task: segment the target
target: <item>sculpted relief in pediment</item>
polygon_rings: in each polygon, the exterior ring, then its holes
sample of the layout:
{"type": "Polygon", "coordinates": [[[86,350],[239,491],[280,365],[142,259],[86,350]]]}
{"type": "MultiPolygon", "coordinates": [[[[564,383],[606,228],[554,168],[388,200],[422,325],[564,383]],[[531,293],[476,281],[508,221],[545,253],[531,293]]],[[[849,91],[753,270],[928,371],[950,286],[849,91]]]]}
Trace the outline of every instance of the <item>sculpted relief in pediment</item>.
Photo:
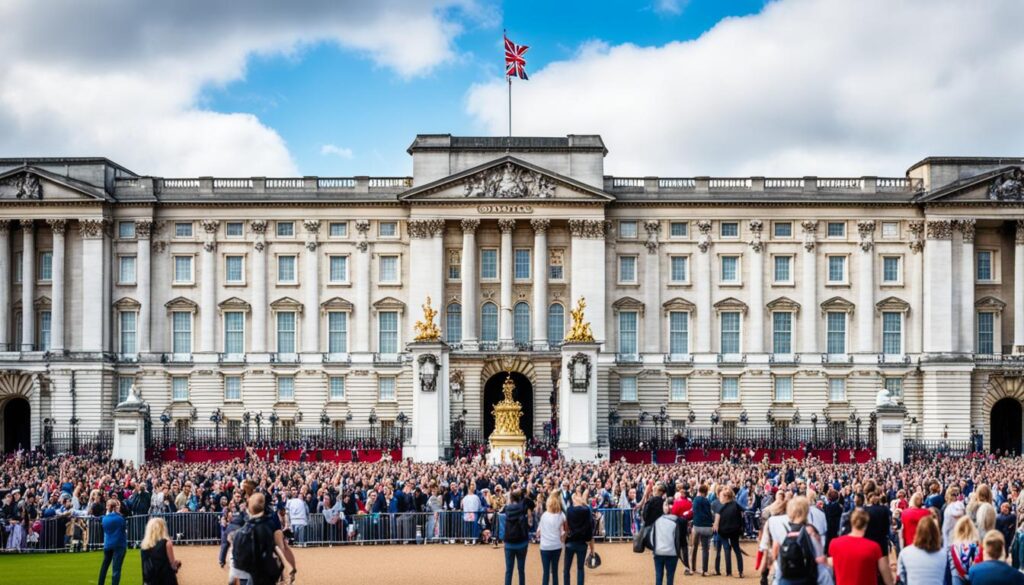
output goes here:
{"type": "Polygon", "coordinates": [[[42,191],[38,177],[30,173],[26,172],[0,181],[0,198],[33,199],[41,199],[42,191]]]}
{"type": "Polygon", "coordinates": [[[1006,201],[1024,201],[1024,172],[1019,168],[1015,168],[995,179],[991,184],[989,190],[989,198],[993,200],[1006,201]]]}
{"type": "Polygon", "coordinates": [[[486,170],[470,177],[465,181],[464,196],[469,197],[510,198],[553,198],[555,193],[555,182],[550,178],[540,173],[516,165],[512,163],[506,163],[500,166],[486,170]]]}

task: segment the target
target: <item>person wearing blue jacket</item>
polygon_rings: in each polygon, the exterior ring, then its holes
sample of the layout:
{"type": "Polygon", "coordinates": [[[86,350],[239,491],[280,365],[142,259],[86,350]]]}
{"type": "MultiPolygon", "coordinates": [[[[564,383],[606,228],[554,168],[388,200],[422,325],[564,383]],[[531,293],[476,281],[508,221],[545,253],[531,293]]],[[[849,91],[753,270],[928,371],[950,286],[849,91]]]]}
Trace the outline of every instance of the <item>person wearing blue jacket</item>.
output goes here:
{"type": "Polygon", "coordinates": [[[102,520],[102,527],[104,536],[103,551],[103,559],[99,576],[99,585],[104,585],[108,569],[112,569],[111,585],[120,585],[121,570],[127,547],[125,521],[120,512],[120,502],[113,498],[107,501],[107,511],[102,520]]]}

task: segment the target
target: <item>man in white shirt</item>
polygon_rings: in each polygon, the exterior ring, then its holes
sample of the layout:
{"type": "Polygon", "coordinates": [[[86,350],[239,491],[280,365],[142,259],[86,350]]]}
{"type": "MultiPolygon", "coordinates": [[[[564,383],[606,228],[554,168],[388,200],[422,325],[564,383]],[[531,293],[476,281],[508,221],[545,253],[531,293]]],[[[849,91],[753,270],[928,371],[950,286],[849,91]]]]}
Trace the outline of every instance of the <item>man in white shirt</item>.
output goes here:
{"type": "Polygon", "coordinates": [[[292,488],[290,491],[290,497],[286,503],[286,507],[294,534],[295,542],[299,544],[304,542],[305,531],[308,524],[308,508],[304,500],[300,498],[296,489],[292,488]]]}

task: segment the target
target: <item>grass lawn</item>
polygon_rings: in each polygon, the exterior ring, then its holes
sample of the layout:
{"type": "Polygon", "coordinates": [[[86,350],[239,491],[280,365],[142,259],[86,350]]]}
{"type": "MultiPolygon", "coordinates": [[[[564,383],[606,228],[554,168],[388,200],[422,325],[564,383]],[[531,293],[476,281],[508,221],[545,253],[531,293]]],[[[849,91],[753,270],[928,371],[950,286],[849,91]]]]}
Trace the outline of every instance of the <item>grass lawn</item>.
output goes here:
{"type": "MultiPolygon", "coordinates": [[[[48,585],[57,583],[71,585],[96,585],[103,556],[102,552],[50,554],[40,553],[13,555],[8,554],[0,555],[0,583],[23,585],[48,585]]],[[[124,560],[121,583],[125,585],[140,585],[142,581],[140,555],[138,549],[129,549],[124,560]]],[[[108,570],[107,583],[110,583],[110,571],[108,570]]]]}

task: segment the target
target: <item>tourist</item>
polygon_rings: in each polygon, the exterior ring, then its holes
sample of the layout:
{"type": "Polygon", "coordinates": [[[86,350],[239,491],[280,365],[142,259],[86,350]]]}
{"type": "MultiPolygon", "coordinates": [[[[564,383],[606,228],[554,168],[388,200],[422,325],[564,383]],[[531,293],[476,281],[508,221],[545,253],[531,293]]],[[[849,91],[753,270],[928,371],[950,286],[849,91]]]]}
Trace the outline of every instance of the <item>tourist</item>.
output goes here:
{"type": "Polygon", "coordinates": [[[923,507],[924,497],[920,492],[915,492],[911,497],[909,501],[909,507],[903,511],[901,515],[902,525],[902,542],[904,547],[910,546],[914,543],[917,525],[924,518],[932,515],[931,512],[923,507]]]}
{"type": "Polygon", "coordinates": [[[587,493],[578,491],[573,496],[573,505],[566,510],[567,531],[565,545],[566,552],[563,575],[564,585],[571,585],[570,575],[571,565],[575,559],[577,569],[577,585],[584,585],[584,570],[585,560],[587,551],[593,551],[594,541],[594,521],[591,509],[587,505],[587,493]]]}
{"type": "Polygon", "coordinates": [[[1004,537],[1004,542],[1008,543],[1008,547],[1012,549],[1017,522],[1017,515],[1012,512],[1011,502],[1005,501],[1000,504],[999,511],[996,520],[996,528],[1004,537]]]}
{"type": "Polygon", "coordinates": [[[1008,565],[1004,560],[1006,547],[1002,534],[997,531],[991,531],[984,537],[983,548],[983,561],[972,566],[969,572],[969,578],[971,585],[1019,585],[1024,584],[1024,574],[1008,565]]]}
{"type": "Polygon", "coordinates": [[[664,503],[664,512],[655,522],[650,533],[650,546],[653,555],[656,585],[673,585],[675,573],[680,558],[685,558],[687,553],[686,540],[687,524],[685,520],[678,517],[671,513],[672,506],[675,500],[670,496],[664,503]]]}
{"type": "Polygon", "coordinates": [[[245,526],[231,533],[232,567],[229,579],[245,582],[250,585],[272,585],[276,583],[283,572],[285,560],[291,567],[290,577],[294,578],[298,571],[293,553],[286,543],[283,532],[267,514],[266,500],[262,493],[253,493],[247,500],[248,517],[245,526]]]}
{"type": "Polygon", "coordinates": [[[708,496],[708,486],[702,483],[698,489],[698,494],[693,501],[693,525],[694,539],[691,556],[691,567],[694,573],[697,569],[697,558],[698,546],[701,550],[701,577],[706,576],[708,571],[710,539],[713,533],[714,517],[708,496]]]}
{"type": "MultiPolygon", "coordinates": [[[[914,529],[914,540],[901,551],[898,560],[898,573],[901,585],[925,585],[943,583],[947,570],[947,555],[942,546],[941,535],[937,521],[929,514],[920,519],[914,529]]],[[[915,493],[915,498],[921,495],[915,493]]]]}
{"type": "Polygon", "coordinates": [[[966,515],[966,507],[960,499],[960,489],[955,485],[950,487],[946,490],[944,508],[940,509],[929,506],[935,510],[937,514],[941,514],[944,546],[950,546],[952,543],[952,536],[959,519],[966,515]]]}
{"type": "Polygon", "coordinates": [[[832,541],[830,555],[836,585],[876,585],[879,579],[886,585],[893,585],[893,578],[888,558],[884,555],[877,542],[866,538],[865,533],[868,526],[869,516],[865,510],[855,509],[850,516],[850,534],[838,537],[832,541]]]}
{"type": "Polygon", "coordinates": [[[143,581],[146,585],[177,585],[177,572],[182,563],[175,559],[173,543],[168,535],[166,523],[162,518],[156,517],[149,520],[145,529],[145,534],[140,546],[143,581]]]}
{"type": "Polygon", "coordinates": [[[969,581],[969,571],[974,564],[982,561],[983,553],[979,542],[977,529],[969,517],[963,516],[958,520],[951,536],[951,543],[948,550],[948,563],[952,585],[967,585],[969,581]]]}
{"type": "Polygon", "coordinates": [[[537,537],[538,535],[543,577],[543,585],[549,585],[549,580],[554,585],[558,585],[558,567],[563,545],[568,528],[566,517],[562,509],[562,501],[560,496],[557,492],[553,492],[547,497],[546,510],[542,515],[538,524],[537,537]]]}
{"type": "Polygon", "coordinates": [[[103,543],[103,558],[98,581],[99,585],[104,585],[108,569],[111,570],[111,585],[119,585],[122,566],[127,547],[126,530],[126,524],[124,518],[120,513],[121,505],[117,499],[110,499],[107,503],[107,510],[102,520],[102,526],[104,538],[103,543]]]}
{"type": "Polygon", "coordinates": [[[523,494],[519,489],[514,489],[510,496],[510,503],[503,509],[506,520],[505,537],[505,585],[511,585],[514,567],[518,572],[518,585],[525,585],[525,563],[529,541],[528,530],[527,511],[522,502],[523,494]]]}
{"type": "MultiPolygon", "coordinates": [[[[713,530],[720,540],[722,548],[724,549],[726,576],[732,576],[732,564],[731,560],[733,553],[735,553],[738,576],[743,578],[743,561],[739,541],[743,528],[743,511],[734,500],[733,489],[726,487],[721,490],[722,506],[715,518],[713,530]]],[[[716,574],[720,574],[718,559],[716,555],[716,574]]]]}
{"type": "Polygon", "coordinates": [[[474,483],[470,482],[468,485],[468,493],[461,501],[463,516],[463,533],[466,545],[475,545],[476,541],[479,536],[479,515],[483,507],[481,500],[477,495],[474,483]]]}
{"type": "Polygon", "coordinates": [[[786,505],[786,515],[778,518],[774,526],[779,526],[779,520],[785,519],[784,530],[781,534],[777,532],[773,537],[772,557],[774,561],[778,585],[812,585],[818,581],[819,565],[826,573],[824,548],[820,533],[809,521],[810,502],[806,496],[795,496],[786,505]]]}

